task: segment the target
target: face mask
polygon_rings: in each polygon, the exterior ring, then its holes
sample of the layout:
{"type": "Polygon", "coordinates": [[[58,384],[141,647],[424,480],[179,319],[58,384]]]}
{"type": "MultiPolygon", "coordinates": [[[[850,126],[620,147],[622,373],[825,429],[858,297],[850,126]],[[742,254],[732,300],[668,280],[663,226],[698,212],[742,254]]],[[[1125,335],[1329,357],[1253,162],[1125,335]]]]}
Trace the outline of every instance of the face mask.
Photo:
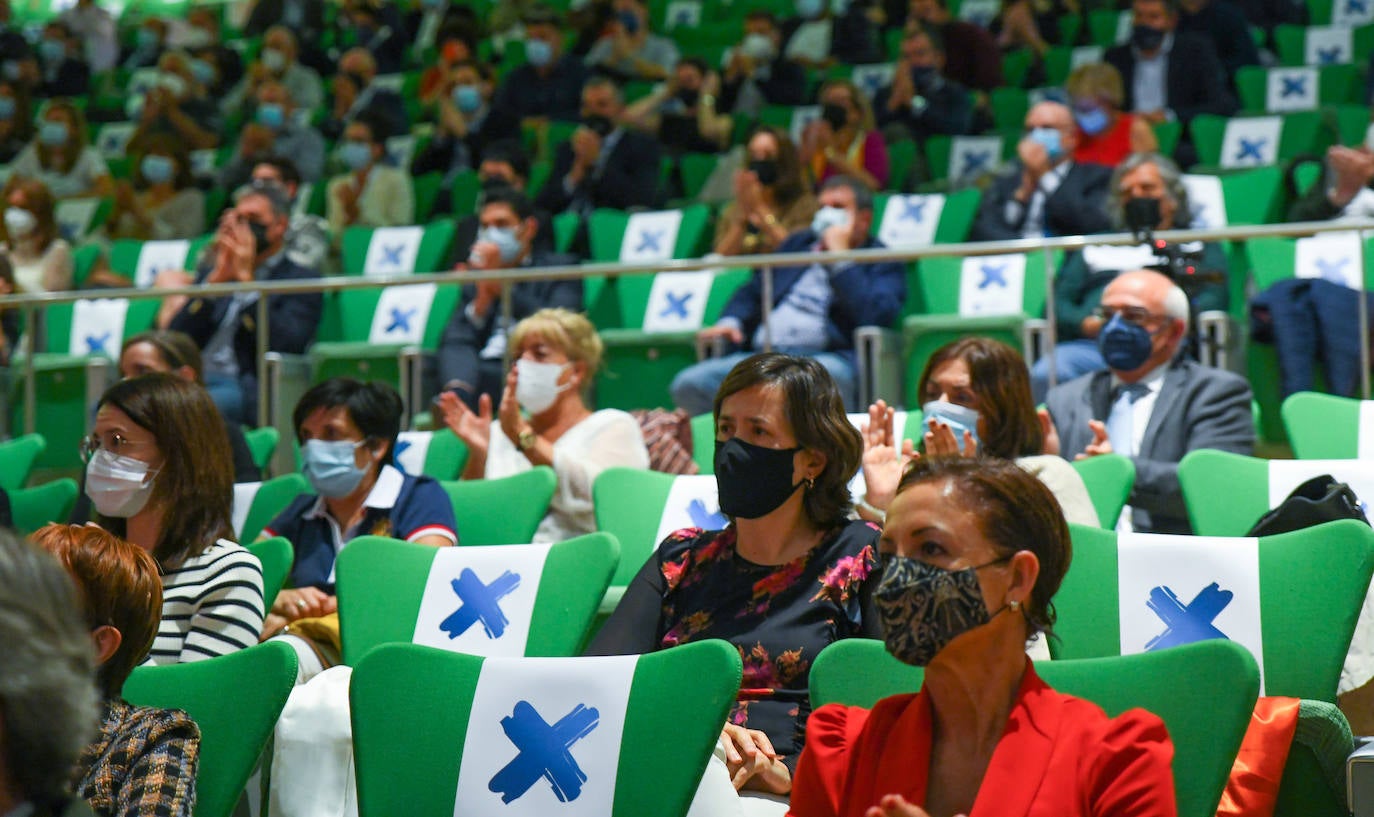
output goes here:
{"type": "Polygon", "coordinates": [[[766,35],[758,33],[746,35],[740,47],[741,53],[757,62],[771,62],[774,55],[774,47],[771,39],[766,35]]]}
{"type": "Polygon", "coordinates": [[[1061,136],[1059,131],[1054,128],[1038,127],[1031,130],[1027,138],[1045,148],[1049,159],[1052,163],[1062,156],[1061,136]]]}
{"type": "Polygon", "coordinates": [[[139,460],[114,454],[105,448],[94,453],[86,468],[86,493],[99,513],[104,516],[114,518],[127,518],[137,514],[144,508],[151,495],[155,471],[151,473],[147,464],[139,460]]]}
{"type": "Polygon", "coordinates": [[[66,44],[58,40],[48,39],[43,39],[39,45],[39,52],[44,61],[50,63],[62,61],[66,54],[66,44]]]}
{"type": "Polygon", "coordinates": [[[1006,559],[995,560],[980,566],[950,571],[917,560],[895,555],[887,555],[879,583],[873,594],[874,605],[878,614],[888,652],[902,662],[915,666],[926,666],[947,644],[958,636],[989,621],[991,617],[983,600],[976,571],[1006,559]]]}
{"type": "Polygon", "coordinates": [[[582,118],[582,125],[603,138],[610,134],[614,129],[613,123],[606,117],[598,115],[587,115],[582,118]]]}
{"type": "Polygon", "coordinates": [[[1074,116],[1079,128],[1086,134],[1092,136],[1100,134],[1108,127],[1108,116],[1105,110],[1099,107],[1094,107],[1086,110],[1075,109],[1074,116]]]}
{"type": "Polygon", "coordinates": [[[365,142],[352,140],[344,142],[339,151],[340,157],[347,167],[354,171],[362,170],[370,165],[373,157],[371,145],[365,142]]]}
{"type": "Polygon", "coordinates": [[[773,159],[764,159],[760,160],[751,160],[747,168],[754,173],[760,183],[766,186],[774,184],[777,180],[779,174],[777,161],[773,159]]]}
{"type": "Polygon", "coordinates": [[[938,75],[936,68],[933,66],[914,66],[909,70],[913,85],[918,91],[928,90],[933,84],[938,75]]]}
{"type": "Polygon", "coordinates": [[[209,30],[197,27],[193,27],[184,32],[182,36],[181,47],[190,50],[199,49],[210,45],[214,43],[216,39],[214,34],[209,30]]]}
{"type": "Polygon", "coordinates": [[[253,237],[254,241],[255,256],[261,256],[268,249],[270,244],[267,232],[267,226],[256,222],[249,221],[247,224],[249,230],[253,237]]]}
{"type": "Polygon", "coordinates": [[[174,162],[168,157],[153,155],[143,157],[140,165],[140,169],[146,181],[152,184],[161,184],[171,181],[175,170],[174,162]]]}
{"type": "Polygon", "coordinates": [[[1151,333],[1144,327],[1127,321],[1119,314],[1112,317],[1100,331],[1097,339],[1099,349],[1107,365],[1113,370],[1125,372],[1134,371],[1145,364],[1153,352],[1151,333]]]}
{"type": "Polygon", "coordinates": [[[10,207],[4,211],[4,221],[6,229],[11,236],[22,238],[32,233],[37,225],[36,216],[31,212],[22,208],[10,207]]]}
{"type": "Polygon", "coordinates": [[[39,140],[45,145],[56,147],[65,145],[68,140],[68,129],[65,123],[53,121],[44,121],[39,128],[39,140]]]}
{"type": "Polygon", "coordinates": [[[286,57],[284,53],[274,48],[264,48],[260,54],[260,59],[264,67],[271,73],[278,74],[282,72],[286,66],[286,57]]]}
{"type": "Polygon", "coordinates": [[[518,237],[516,228],[510,227],[488,227],[479,231],[478,240],[492,243],[497,246],[501,261],[506,264],[513,264],[521,254],[523,247],[518,237]]]}
{"type": "Polygon", "coordinates": [[[475,85],[456,85],[452,92],[452,99],[455,106],[462,112],[471,113],[479,109],[482,103],[479,88],[475,85]]]}
{"type": "Polygon", "coordinates": [[[19,63],[13,60],[3,62],[3,66],[0,70],[5,78],[10,81],[14,81],[20,78],[22,69],[19,63]]]}
{"type": "Polygon", "coordinates": [[[618,19],[627,34],[632,36],[638,33],[639,29],[639,18],[631,11],[625,10],[618,13],[618,19]]]}
{"type": "Polygon", "coordinates": [[[151,49],[157,46],[159,42],[158,33],[150,29],[139,29],[136,34],[136,42],[138,47],[142,49],[151,49]]]}
{"type": "Polygon", "coordinates": [[[1166,32],[1161,29],[1144,25],[1134,25],[1131,34],[1131,42],[1134,47],[1143,52],[1153,52],[1162,46],[1166,32]]]}
{"type": "Polygon", "coordinates": [[[558,380],[567,364],[546,363],[519,358],[516,363],[517,373],[516,398],[521,407],[532,415],[540,414],[552,406],[560,393],[568,388],[572,383],[559,385],[558,380]]]}
{"type": "Polygon", "coordinates": [[[700,90],[688,89],[682,89],[677,92],[677,99],[687,108],[692,108],[697,104],[700,94],[700,90]]]}
{"type": "Polygon", "coordinates": [[[949,427],[958,443],[960,452],[964,454],[964,432],[971,434],[975,443],[979,442],[977,427],[979,414],[976,410],[950,402],[936,400],[928,402],[922,406],[924,424],[934,420],[949,427]]]}
{"type": "Polygon", "coordinates": [[[214,67],[207,61],[200,59],[193,59],[190,63],[190,69],[195,79],[199,84],[208,86],[214,81],[215,73],[214,67]]]}
{"type": "Polygon", "coordinates": [[[16,105],[15,100],[11,97],[0,97],[0,119],[7,120],[13,118],[16,110],[16,105]]]}
{"type": "Polygon", "coordinates": [[[422,0],[422,4],[426,9],[435,10],[443,8],[447,5],[447,0],[422,0]]]}
{"type": "Polygon", "coordinates": [[[550,64],[553,58],[553,49],[550,44],[540,39],[527,39],[525,45],[525,50],[527,61],[536,68],[541,68],[550,64]]]}
{"type": "Polygon", "coordinates": [[[285,112],[283,106],[277,103],[265,103],[258,104],[255,116],[256,122],[274,131],[278,131],[285,125],[285,112]]]}
{"type": "Polygon", "coordinates": [[[799,16],[810,21],[820,16],[824,8],[824,0],[797,0],[796,5],[796,9],[799,16]]]}
{"type": "Polygon", "coordinates": [[[811,228],[818,236],[822,236],[826,230],[833,226],[840,226],[848,224],[849,220],[848,212],[841,208],[830,206],[822,206],[814,215],[811,228]]]}
{"type": "Polygon", "coordinates": [[[822,119],[828,123],[833,130],[838,131],[844,128],[848,120],[848,113],[844,106],[834,103],[825,103],[822,107],[822,119]]]}
{"type": "Polygon", "coordinates": [[[725,441],[715,441],[714,466],[721,512],[730,517],[753,519],[763,517],[780,507],[804,482],[793,483],[794,455],[803,449],[799,446],[788,449],[773,449],[750,444],[735,437],[725,441]]]}
{"type": "Polygon", "coordinates": [[[163,72],[159,78],[159,85],[170,93],[173,97],[180,98],[186,94],[188,87],[185,79],[177,74],[167,72],[163,72]]]}
{"type": "Polygon", "coordinates": [[[319,495],[328,498],[342,498],[352,493],[361,482],[366,470],[357,466],[354,452],[367,441],[354,442],[346,440],[337,441],[309,440],[302,446],[303,473],[319,495]]]}

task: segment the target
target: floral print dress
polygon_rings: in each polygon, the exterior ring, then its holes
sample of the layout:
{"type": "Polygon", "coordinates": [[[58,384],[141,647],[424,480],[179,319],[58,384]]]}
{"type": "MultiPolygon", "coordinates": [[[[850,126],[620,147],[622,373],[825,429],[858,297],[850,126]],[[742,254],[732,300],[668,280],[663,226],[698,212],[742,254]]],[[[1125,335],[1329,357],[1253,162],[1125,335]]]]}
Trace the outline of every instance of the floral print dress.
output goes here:
{"type": "Polygon", "coordinates": [[[803,746],[806,721],[810,713],[808,674],[815,657],[826,645],[848,637],[881,637],[876,617],[869,612],[869,594],[878,577],[876,551],[878,528],[857,520],[831,530],[816,548],[784,565],[756,565],[737,554],[735,527],[713,532],[689,527],[671,534],[630,584],[622,601],[588,650],[589,654],[643,654],[713,637],[734,643],[743,661],[743,678],[738,702],[730,715],[731,722],[763,732],[791,767],[803,746]]]}

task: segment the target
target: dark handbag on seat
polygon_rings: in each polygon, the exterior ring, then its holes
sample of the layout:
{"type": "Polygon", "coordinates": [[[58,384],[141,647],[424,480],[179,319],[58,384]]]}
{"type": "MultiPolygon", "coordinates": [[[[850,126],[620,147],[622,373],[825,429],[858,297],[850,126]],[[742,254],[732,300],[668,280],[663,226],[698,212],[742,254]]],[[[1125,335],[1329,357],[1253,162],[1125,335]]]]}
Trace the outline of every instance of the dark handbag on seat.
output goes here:
{"type": "Polygon", "coordinates": [[[1266,536],[1285,533],[1328,522],[1345,519],[1356,519],[1369,524],[1362,504],[1348,484],[1336,481],[1330,474],[1324,474],[1310,479],[1300,485],[1278,506],[1262,515],[1246,535],[1250,537],[1266,536]]]}

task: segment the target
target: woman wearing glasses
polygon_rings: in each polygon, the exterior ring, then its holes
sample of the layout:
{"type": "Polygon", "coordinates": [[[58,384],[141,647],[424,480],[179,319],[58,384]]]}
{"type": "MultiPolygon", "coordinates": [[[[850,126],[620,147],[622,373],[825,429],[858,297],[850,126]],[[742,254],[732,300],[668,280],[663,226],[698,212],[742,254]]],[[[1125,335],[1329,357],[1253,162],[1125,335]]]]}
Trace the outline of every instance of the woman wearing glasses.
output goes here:
{"type": "Polygon", "coordinates": [[[148,660],[157,664],[188,662],[222,655],[256,644],[265,617],[261,563],[233,540],[231,513],[233,470],[225,424],[206,390],[170,374],[155,373],[122,380],[105,392],[98,405],[94,433],[83,443],[87,490],[101,526],[149,551],[158,563],[163,582],[162,618],[148,660]]]}

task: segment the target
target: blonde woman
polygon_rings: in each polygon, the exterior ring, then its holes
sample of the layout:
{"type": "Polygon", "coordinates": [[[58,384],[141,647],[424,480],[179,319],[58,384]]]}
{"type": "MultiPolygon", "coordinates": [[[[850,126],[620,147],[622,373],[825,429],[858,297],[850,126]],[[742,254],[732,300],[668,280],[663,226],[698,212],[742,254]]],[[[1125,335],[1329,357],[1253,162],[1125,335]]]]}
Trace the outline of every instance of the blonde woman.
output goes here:
{"type": "Polygon", "coordinates": [[[882,190],[888,185],[889,159],[886,145],[877,130],[870,100],[849,80],[831,80],[822,85],[818,98],[821,109],[820,117],[808,125],[802,137],[801,151],[803,166],[809,169],[817,187],[831,176],[844,175],[856,177],[874,190],[882,190]]]}
{"type": "Polygon", "coordinates": [[[1157,152],[1158,142],[1149,122],[1131,113],[1123,112],[1124,88],[1120,73],[1108,63],[1093,63],[1080,66],[1071,73],[1066,83],[1075,121],[1080,134],[1073,158],[1075,162],[1099,164],[1114,167],[1133,153],[1157,152]]]}

